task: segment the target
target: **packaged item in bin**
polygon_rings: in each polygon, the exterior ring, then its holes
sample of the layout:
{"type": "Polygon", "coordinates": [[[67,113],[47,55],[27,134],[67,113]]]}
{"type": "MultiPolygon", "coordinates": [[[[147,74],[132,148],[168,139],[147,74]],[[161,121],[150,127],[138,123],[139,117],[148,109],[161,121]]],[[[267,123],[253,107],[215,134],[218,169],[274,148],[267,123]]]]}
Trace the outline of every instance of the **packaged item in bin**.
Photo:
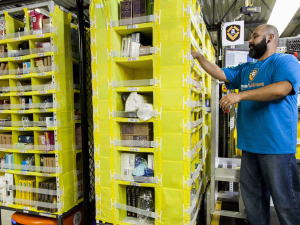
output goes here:
{"type": "Polygon", "coordinates": [[[125,112],[134,112],[138,111],[142,104],[145,103],[149,103],[149,100],[147,96],[143,96],[136,93],[138,92],[132,92],[128,97],[125,104],[125,112]]]}
{"type": "Polygon", "coordinates": [[[153,54],[151,52],[151,46],[140,46],[139,49],[139,56],[144,56],[153,54]]]}
{"type": "Polygon", "coordinates": [[[36,67],[38,67],[39,72],[44,72],[45,71],[44,64],[44,60],[41,58],[35,60],[36,67]]]}
{"type": "Polygon", "coordinates": [[[49,42],[36,42],[36,44],[37,52],[40,53],[51,52],[51,43],[49,42]]]}
{"type": "Polygon", "coordinates": [[[145,159],[141,157],[136,157],[135,164],[135,168],[132,173],[133,176],[144,176],[145,174],[145,170],[147,167],[147,163],[146,159],[145,159]]]}
{"type": "Polygon", "coordinates": [[[146,104],[142,104],[138,111],[137,110],[137,115],[140,120],[146,121],[152,118],[153,112],[153,105],[148,103],[144,103],[146,104]]]}
{"type": "Polygon", "coordinates": [[[154,224],[154,218],[150,217],[150,213],[154,211],[154,202],[155,204],[154,198],[154,194],[153,189],[149,188],[143,188],[140,193],[138,205],[138,208],[149,212],[149,216],[145,215],[138,214],[137,216],[138,220],[137,224],[141,225],[145,225],[154,224]]]}

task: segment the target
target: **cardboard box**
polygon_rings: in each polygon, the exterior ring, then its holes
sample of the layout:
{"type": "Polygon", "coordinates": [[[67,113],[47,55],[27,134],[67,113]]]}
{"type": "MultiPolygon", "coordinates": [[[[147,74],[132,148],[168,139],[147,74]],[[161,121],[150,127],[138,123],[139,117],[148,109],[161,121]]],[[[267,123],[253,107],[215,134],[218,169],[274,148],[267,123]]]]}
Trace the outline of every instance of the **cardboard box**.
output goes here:
{"type": "Polygon", "coordinates": [[[44,173],[46,174],[50,173],[48,172],[49,170],[48,171],[49,163],[49,158],[48,157],[44,157],[43,161],[44,173]]]}
{"type": "Polygon", "coordinates": [[[51,27],[50,18],[43,19],[43,23],[42,21],[43,25],[43,28],[50,28],[51,27]]]}
{"type": "Polygon", "coordinates": [[[150,124],[148,123],[121,123],[121,135],[127,135],[144,136],[148,136],[150,132],[150,124]]]}
{"type": "Polygon", "coordinates": [[[2,53],[6,52],[6,48],[7,49],[5,45],[0,45],[0,53],[2,53]]]}
{"type": "MultiPolygon", "coordinates": [[[[19,191],[17,191],[17,196],[20,196],[18,197],[21,201],[24,197],[23,196],[23,191],[21,190],[19,191]]],[[[23,180],[19,180],[19,187],[23,187],[23,180]]],[[[23,201],[22,203],[17,204],[19,205],[23,205],[23,201]]]]}
{"type": "Polygon", "coordinates": [[[0,134],[0,145],[4,145],[3,138],[3,134],[0,134]]]}
{"type": "MultiPolygon", "coordinates": [[[[55,160],[55,159],[56,158],[52,157],[51,158],[50,157],[48,161],[49,165],[50,168],[55,168],[56,167],[55,163],[56,165],[55,160]]],[[[56,173],[52,171],[51,171],[50,173],[56,173]]]]}
{"type": "Polygon", "coordinates": [[[39,141],[39,145],[45,145],[45,135],[39,135],[38,137],[39,141]]]}

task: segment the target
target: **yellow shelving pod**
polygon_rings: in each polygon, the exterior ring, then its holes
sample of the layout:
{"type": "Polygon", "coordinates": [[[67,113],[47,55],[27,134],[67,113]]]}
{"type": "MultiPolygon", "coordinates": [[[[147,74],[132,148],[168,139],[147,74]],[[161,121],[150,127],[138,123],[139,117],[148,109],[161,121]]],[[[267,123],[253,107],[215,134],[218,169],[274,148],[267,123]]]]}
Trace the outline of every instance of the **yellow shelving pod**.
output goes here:
{"type": "Polygon", "coordinates": [[[101,0],[92,0],[90,7],[92,67],[93,82],[94,132],[95,143],[96,219],[105,223],[122,224],[139,224],[138,218],[127,216],[127,211],[147,216],[153,219],[155,224],[195,224],[197,216],[210,174],[210,127],[211,121],[209,100],[211,93],[211,78],[191,56],[191,50],[199,51],[207,57],[210,61],[214,61],[214,50],[202,19],[200,7],[196,1],[178,0],[170,2],[158,0],[154,0],[154,14],[149,17],[149,22],[119,26],[119,6],[120,0],[109,1],[101,0]],[[122,179],[121,171],[121,153],[150,153],[154,155],[154,176],[141,183],[122,179]],[[153,99],[153,117],[147,121],[126,117],[122,100],[122,94],[137,92],[153,99]],[[120,57],[122,37],[138,31],[152,39],[151,55],[135,57],[120,57]],[[122,123],[149,123],[153,131],[153,138],[143,147],[128,146],[120,134],[122,123]],[[132,186],[153,188],[154,193],[155,205],[153,212],[148,214],[136,207],[128,207],[126,200],[126,190],[127,186],[132,186]]]}
{"type": "Polygon", "coordinates": [[[73,65],[76,61],[71,54],[71,14],[62,11],[57,5],[50,14],[51,27],[41,30],[30,30],[28,9],[24,7],[24,13],[27,24],[27,32],[15,32],[20,28],[24,28],[24,23],[14,18],[9,13],[5,11],[6,31],[6,36],[1,36],[0,45],[4,45],[8,52],[1,54],[0,63],[8,63],[8,70],[1,70],[0,83],[0,102],[7,101],[11,104],[0,104],[0,135],[9,134],[12,138],[11,143],[0,144],[0,156],[3,157],[9,154],[13,154],[13,160],[9,164],[1,164],[0,176],[12,174],[15,182],[10,186],[5,188],[13,194],[11,199],[4,195],[0,204],[2,208],[6,207],[55,218],[77,205],[82,199],[82,191],[77,186],[81,184],[77,179],[78,175],[82,173],[82,169],[75,164],[81,161],[76,159],[81,152],[75,141],[75,126],[81,122],[79,118],[74,118],[74,95],[79,91],[74,89],[73,70],[73,65]],[[33,136],[34,140],[33,145],[20,147],[18,137],[23,136],[33,136]],[[18,189],[22,180],[33,180],[35,185],[30,191],[18,189]],[[45,135],[45,132],[54,137],[54,142],[47,146],[40,143],[39,137],[45,135]],[[36,45],[37,42],[48,42],[52,45],[47,51],[39,51],[36,45]],[[36,66],[36,59],[51,60],[51,65],[42,68],[36,66]],[[22,163],[29,157],[35,160],[34,167],[23,167],[22,163]],[[45,187],[41,186],[42,182],[53,182],[56,187],[50,191],[45,187]],[[31,67],[27,73],[19,67],[25,63],[30,63],[31,67]],[[43,117],[53,117],[53,122],[48,124],[44,121],[39,120],[43,117]],[[22,105],[20,101],[22,97],[30,98],[32,102],[22,105]],[[27,43],[28,49],[20,51],[18,45],[27,43]],[[44,164],[47,157],[53,158],[55,162],[44,164]],[[22,193],[30,193],[31,199],[24,199],[22,193]],[[21,55],[15,56],[9,55],[11,51],[16,51],[21,55]],[[55,198],[52,202],[46,200],[48,198],[55,198]],[[48,98],[53,100],[45,103],[48,98]],[[45,201],[41,198],[45,196],[45,201]]]}

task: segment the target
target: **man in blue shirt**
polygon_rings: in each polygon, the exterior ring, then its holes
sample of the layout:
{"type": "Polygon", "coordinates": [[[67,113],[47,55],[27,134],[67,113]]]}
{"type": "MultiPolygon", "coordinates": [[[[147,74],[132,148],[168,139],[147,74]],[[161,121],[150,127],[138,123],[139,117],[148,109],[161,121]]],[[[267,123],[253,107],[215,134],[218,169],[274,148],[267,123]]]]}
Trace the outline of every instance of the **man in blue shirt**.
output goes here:
{"type": "Polygon", "coordinates": [[[242,150],[242,159],[240,179],[240,186],[248,220],[251,225],[270,225],[270,194],[273,200],[276,211],[281,224],[292,225],[300,224],[300,187],[299,176],[295,157],[297,141],[297,130],[298,116],[297,99],[300,81],[300,67],[299,62],[294,56],[276,53],[279,37],[276,27],[269,25],[261,25],[253,31],[249,44],[249,56],[258,60],[257,62],[245,63],[234,67],[222,69],[208,61],[204,56],[192,50],[192,55],[211,76],[225,82],[228,89],[239,89],[239,93],[228,94],[220,100],[220,107],[225,110],[233,104],[238,103],[237,128],[237,147],[242,150]]]}

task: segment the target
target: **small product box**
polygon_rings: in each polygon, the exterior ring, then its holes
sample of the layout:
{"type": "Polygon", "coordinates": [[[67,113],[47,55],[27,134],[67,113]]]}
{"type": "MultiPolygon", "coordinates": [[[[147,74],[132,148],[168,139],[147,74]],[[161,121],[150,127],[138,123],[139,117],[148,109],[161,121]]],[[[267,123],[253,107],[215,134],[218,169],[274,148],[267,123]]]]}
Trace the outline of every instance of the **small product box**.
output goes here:
{"type": "Polygon", "coordinates": [[[23,74],[29,74],[31,71],[31,63],[29,62],[23,62],[23,74]]]}
{"type": "Polygon", "coordinates": [[[38,136],[39,140],[39,145],[45,145],[45,135],[40,135],[38,136]]]}
{"type": "Polygon", "coordinates": [[[18,138],[18,142],[23,143],[34,143],[34,136],[19,136],[18,138]]]}
{"type": "Polygon", "coordinates": [[[121,135],[126,135],[143,136],[147,136],[149,135],[150,127],[149,123],[122,123],[121,126],[121,135]]]}

